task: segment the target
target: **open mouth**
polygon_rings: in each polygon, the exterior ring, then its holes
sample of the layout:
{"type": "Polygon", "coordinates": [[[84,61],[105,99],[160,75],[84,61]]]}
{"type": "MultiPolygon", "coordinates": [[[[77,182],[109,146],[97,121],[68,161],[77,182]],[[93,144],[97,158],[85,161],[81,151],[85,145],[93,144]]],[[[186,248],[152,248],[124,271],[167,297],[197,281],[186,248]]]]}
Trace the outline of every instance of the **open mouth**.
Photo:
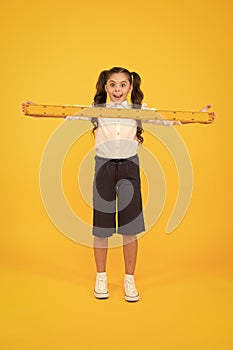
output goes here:
{"type": "Polygon", "coordinates": [[[114,99],[116,100],[120,100],[121,99],[123,95],[113,95],[114,99]]]}
{"type": "Polygon", "coordinates": [[[122,97],[124,95],[113,95],[113,97],[118,99],[122,97]]]}

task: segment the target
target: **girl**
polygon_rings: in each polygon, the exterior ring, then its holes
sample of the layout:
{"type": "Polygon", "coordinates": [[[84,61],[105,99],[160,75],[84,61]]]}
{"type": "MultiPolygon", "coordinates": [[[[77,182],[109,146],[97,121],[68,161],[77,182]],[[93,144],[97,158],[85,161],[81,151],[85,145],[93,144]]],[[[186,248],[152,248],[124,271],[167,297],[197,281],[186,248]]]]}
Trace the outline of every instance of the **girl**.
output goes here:
{"type": "MultiPolygon", "coordinates": [[[[96,132],[96,148],[94,185],[93,196],[93,219],[94,253],[97,271],[94,293],[96,298],[103,299],[109,296],[107,283],[106,264],[108,245],[108,239],[116,230],[116,215],[118,219],[117,232],[123,236],[123,250],[125,269],[124,289],[126,301],[139,301],[139,294],[135,285],[134,276],[138,247],[137,234],[145,230],[142,208],[139,168],[139,162],[137,152],[138,145],[143,143],[141,122],[128,119],[99,118],[91,120],[94,125],[93,132],[96,132]]],[[[94,97],[94,106],[103,104],[107,108],[147,108],[142,104],[143,94],[140,87],[141,83],[141,77],[136,73],[120,67],[115,67],[100,73],[96,86],[96,93],[94,97]],[[128,103],[127,99],[130,94],[132,105],[128,103]],[[110,100],[107,105],[107,96],[110,100]]],[[[168,126],[172,126],[174,122],[164,120],[156,121],[148,121],[149,122],[168,126]]],[[[208,105],[201,110],[206,112],[212,105],[208,105]]],[[[181,125],[180,121],[175,123],[181,125]]]]}
{"type": "MultiPolygon", "coordinates": [[[[94,125],[93,130],[96,137],[95,146],[96,150],[95,163],[95,172],[93,186],[93,219],[94,253],[97,273],[94,291],[94,296],[99,299],[109,298],[106,270],[106,264],[108,248],[108,238],[117,232],[123,236],[123,251],[125,270],[124,288],[126,301],[134,302],[139,300],[139,294],[135,285],[134,277],[138,246],[137,235],[145,230],[142,208],[139,167],[139,161],[137,153],[138,145],[143,143],[142,126],[140,121],[130,119],[74,117],[66,117],[66,119],[90,119],[94,125]]],[[[141,83],[141,77],[136,73],[120,67],[115,67],[100,73],[96,86],[96,93],[94,97],[94,106],[103,105],[107,108],[147,108],[142,104],[143,94],[140,87],[141,83]],[[130,96],[131,104],[126,100],[130,96]]],[[[170,126],[174,125],[174,121],[158,120],[147,121],[148,122],[170,126]]],[[[212,105],[208,105],[200,111],[207,111],[212,105]]],[[[216,114],[213,113],[213,121],[216,114]]],[[[175,123],[181,125],[180,121],[175,123]]]]}

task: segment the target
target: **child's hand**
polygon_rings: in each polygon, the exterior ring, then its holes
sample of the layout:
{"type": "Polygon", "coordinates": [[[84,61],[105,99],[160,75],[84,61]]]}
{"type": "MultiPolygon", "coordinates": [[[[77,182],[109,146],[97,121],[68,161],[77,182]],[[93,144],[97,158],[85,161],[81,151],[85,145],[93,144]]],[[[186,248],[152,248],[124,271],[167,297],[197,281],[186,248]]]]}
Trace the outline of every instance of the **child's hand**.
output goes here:
{"type": "Polygon", "coordinates": [[[25,113],[25,110],[26,104],[36,104],[34,102],[27,100],[29,101],[27,101],[23,103],[22,102],[21,109],[22,107],[22,112],[25,113]]]}
{"type": "Polygon", "coordinates": [[[209,104],[207,105],[200,110],[200,112],[207,112],[209,108],[210,109],[212,106],[213,105],[209,104]]]}
{"type": "MultiPolygon", "coordinates": [[[[207,105],[200,110],[200,112],[207,112],[212,106],[213,105],[209,104],[207,105]]],[[[212,121],[213,123],[216,117],[216,113],[214,112],[211,113],[212,121]]]]}

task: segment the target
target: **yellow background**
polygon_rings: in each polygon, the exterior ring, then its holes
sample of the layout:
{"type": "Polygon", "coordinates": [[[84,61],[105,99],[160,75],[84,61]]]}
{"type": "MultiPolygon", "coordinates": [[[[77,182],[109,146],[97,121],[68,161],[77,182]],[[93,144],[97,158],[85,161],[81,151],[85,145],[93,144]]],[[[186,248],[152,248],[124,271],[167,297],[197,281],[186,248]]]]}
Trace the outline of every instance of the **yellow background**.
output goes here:
{"type": "MultiPolygon", "coordinates": [[[[232,19],[233,3],[229,0],[200,0],[116,1],[39,1],[4,1],[1,7],[1,186],[1,331],[0,344],[2,349],[136,349],[232,349],[232,264],[232,174],[232,64],[233,60],[232,41],[233,36],[232,19]],[[142,75],[142,87],[147,105],[167,109],[197,110],[207,103],[212,103],[218,118],[213,125],[188,125],[178,129],[190,153],[194,172],[194,188],[190,207],[180,226],[169,236],[164,231],[175,200],[177,185],[176,171],[168,155],[161,146],[152,145],[166,175],[168,190],[165,208],[155,227],[141,239],[136,275],[141,297],[140,303],[128,304],[123,300],[123,262],[121,248],[110,249],[108,264],[110,299],[105,301],[95,300],[92,295],[95,273],[92,249],[73,242],[60,233],[50,221],[42,205],[39,187],[39,169],[42,152],[49,138],[62,121],[26,118],[21,114],[21,103],[27,99],[40,103],[57,104],[89,104],[92,100],[99,71],[114,66],[123,66],[142,75]]],[[[71,181],[67,181],[69,170],[64,174],[68,194],[74,185],[76,165],[69,162],[71,181]]],[[[86,147],[92,147],[93,140],[91,136],[86,147]]],[[[144,144],[149,145],[149,134],[144,144]]]]}

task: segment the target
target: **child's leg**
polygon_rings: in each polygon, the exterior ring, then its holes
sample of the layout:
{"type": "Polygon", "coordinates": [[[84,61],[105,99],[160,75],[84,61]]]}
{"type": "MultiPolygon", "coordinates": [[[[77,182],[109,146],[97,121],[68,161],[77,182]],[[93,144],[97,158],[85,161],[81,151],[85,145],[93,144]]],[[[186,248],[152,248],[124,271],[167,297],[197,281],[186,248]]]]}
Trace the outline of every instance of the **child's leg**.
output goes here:
{"type": "Polygon", "coordinates": [[[105,299],[109,297],[107,280],[106,269],[106,264],[108,245],[108,238],[104,238],[94,237],[94,252],[96,264],[97,272],[95,287],[94,292],[95,297],[99,299],[105,299]]]}
{"type": "Polygon", "coordinates": [[[124,235],[123,238],[123,250],[125,266],[125,273],[129,275],[134,275],[135,267],[136,266],[137,254],[138,247],[137,236],[135,235],[124,235]]]}
{"type": "Polygon", "coordinates": [[[108,238],[106,238],[94,237],[94,253],[97,271],[98,272],[105,272],[106,270],[106,265],[108,246],[108,238]]]}
{"type": "Polygon", "coordinates": [[[136,288],[134,278],[134,273],[136,264],[137,256],[137,252],[138,244],[136,235],[129,235],[127,236],[123,236],[123,243],[124,243],[123,247],[125,266],[125,277],[124,282],[125,296],[125,300],[129,301],[130,302],[134,302],[139,300],[139,294],[136,288]]]}

